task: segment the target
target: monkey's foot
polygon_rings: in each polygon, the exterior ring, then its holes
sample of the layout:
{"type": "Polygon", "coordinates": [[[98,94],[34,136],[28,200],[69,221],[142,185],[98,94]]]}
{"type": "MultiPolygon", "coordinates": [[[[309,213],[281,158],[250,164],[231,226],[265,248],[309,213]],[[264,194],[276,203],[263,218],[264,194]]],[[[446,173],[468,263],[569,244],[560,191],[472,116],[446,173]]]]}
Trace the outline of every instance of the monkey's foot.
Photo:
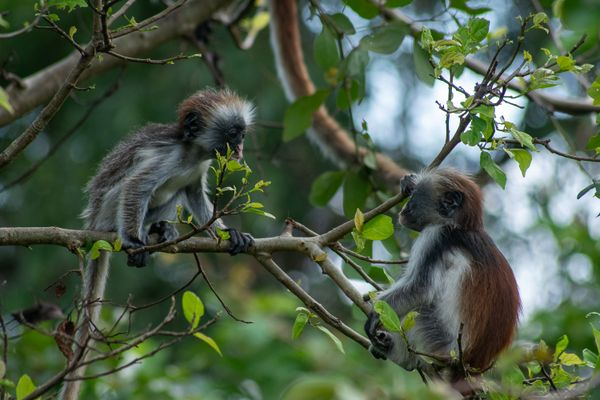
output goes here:
{"type": "MultiPolygon", "coordinates": [[[[142,252],[135,254],[128,254],[127,259],[127,266],[133,266],[139,268],[146,266],[148,262],[149,252],[142,252]]],[[[148,241],[147,234],[144,238],[144,242],[138,239],[130,237],[126,235],[122,235],[123,241],[123,249],[137,249],[144,246],[148,241]]]]}
{"type": "Polygon", "coordinates": [[[393,346],[393,338],[391,334],[381,328],[381,323],[377,312],[371,311],[368,316],[364,329],[371,342],[369,350],[374,357],[380,359],[386,359],[393,346]]]}
{"type": "Polygon", "coordinates": [[[132,266],[137,268],[141,268],[146,266],[148,262],[149,254],[148,252],[140,252],[142,253],[133,254],[129,254],[127,258],[127,264],[128,266],[132,266]]]}
{"type": "Polygon", "coordinates": [[[233,228],[224,229],[230,234],[230,245],[229,254],[234,255],[245,252],[254,244],[254,240],[250,234],[240,232],[233,228]]]}

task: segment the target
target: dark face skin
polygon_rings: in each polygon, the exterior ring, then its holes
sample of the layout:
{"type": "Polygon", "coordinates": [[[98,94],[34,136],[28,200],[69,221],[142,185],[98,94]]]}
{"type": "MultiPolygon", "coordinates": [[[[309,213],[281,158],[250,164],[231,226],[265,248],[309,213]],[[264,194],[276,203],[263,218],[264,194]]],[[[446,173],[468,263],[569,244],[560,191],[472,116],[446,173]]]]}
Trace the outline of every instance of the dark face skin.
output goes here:
{"type": "Polygon", "coordinates": [[[233,158],[240,160],[243,156],[243,142],[247,131],[245,122],[241,118],[230,122],[227,126],[222,126],[221,131],[225,132],[225,141],[222,145],[217,147],[216,150],[222,155],[226,155],[227,145],[233,150],[233,158]]]}
{"type": "Polygon", "coordinates": [[[411,197],[400,213],[399,220],[400,223],[408,228],[419,232],[429,225],[440,223],[440,218],[438,218],[437,205],[438,202],[433,192],[432,188],[424,184],[420,184],[415,187],[411,197]]]}
{"type": "Polygon", "coordinates": [[[452,223],[455,215],[462,204],[463,197],[462,193],[455,191],[444,192],[438,193],[434,188],[431,182],[421,182],[417,185],[403,185],[403,190],[406,190],[407,194],[411,194],[411,197],[404,207],[399,216],[399,222],[408,228],[419,232],[431,225],[446,225],[452,223]]]}

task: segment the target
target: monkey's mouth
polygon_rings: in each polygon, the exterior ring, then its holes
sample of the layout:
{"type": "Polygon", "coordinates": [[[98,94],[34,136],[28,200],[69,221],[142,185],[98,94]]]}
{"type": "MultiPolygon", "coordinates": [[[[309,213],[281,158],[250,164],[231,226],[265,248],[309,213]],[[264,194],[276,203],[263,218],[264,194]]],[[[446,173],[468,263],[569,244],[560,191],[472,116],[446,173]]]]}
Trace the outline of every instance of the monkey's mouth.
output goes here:
{"type": "Polygon", "coordinates": [[[240,143],[240,144],[233,146],[233,151],[232,158],[236,159],[237,160],[241,160],[243,156],[243,143],[240,143]]]}

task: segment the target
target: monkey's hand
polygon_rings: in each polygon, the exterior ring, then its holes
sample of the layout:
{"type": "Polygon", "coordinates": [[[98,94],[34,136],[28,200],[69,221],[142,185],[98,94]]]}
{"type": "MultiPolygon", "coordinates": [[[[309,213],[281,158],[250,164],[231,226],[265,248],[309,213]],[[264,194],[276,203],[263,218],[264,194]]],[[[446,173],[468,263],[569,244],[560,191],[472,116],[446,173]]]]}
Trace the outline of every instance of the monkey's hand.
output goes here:
{"type": "Polygon", "coordinates": [[[393,336],[381,326],[379,316],[375,311],[371,311],[365,324],[365,331],[371,342],[369,350],[375,358],[385,360],[392,349],[393,345],[393,336]]]}
{"type": "Polygon", "coordinates": [[[228,228],[224,230],[230,233],[230,245],[229,254],[234,255],[238,254],[242,252],[246,252],[254,244],[254,240],[250,234],[240,232],[232,228],[228,228]]]}
{"type": "Polygon", "coordinates": [[[405,194],[407,196],[411,196],[413,192],[416,185],[416,175],[414,174],[408,174],[410,175],[405,175],[400,181],[400,188],[401,192],[405,194]]]}
{"type": "Polygon", "coordinates": [[[149,231],[150,240],[155,243],[160,243],[173,240],[177,238],[180,235],[174,225],[169,223],[166,221],[161,221],[154,223],[150,226],[149,231]]]}

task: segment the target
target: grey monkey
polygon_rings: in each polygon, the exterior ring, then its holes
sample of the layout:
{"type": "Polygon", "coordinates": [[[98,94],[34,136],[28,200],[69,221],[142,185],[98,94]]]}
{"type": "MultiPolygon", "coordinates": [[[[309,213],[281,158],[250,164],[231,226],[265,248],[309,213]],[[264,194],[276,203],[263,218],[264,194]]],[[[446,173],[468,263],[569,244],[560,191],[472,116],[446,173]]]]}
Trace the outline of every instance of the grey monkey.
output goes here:
{"type": "MultiPolygon", "coordinates": [[[[253,105],[229,90],[206,89],[198,92],[185,99],[179,107],[177,124],[148,124],[121,141],[102,161],[95,176],[89,182],[86,189],[89,198],[88,205],[82,213],[86,229],[102,231],[117,231],[123,242],[123,248],[135,249],[148,244],[149,235],[158,235],[158,241],[166,241],[176,238],[178,234],[174,226],[165,221],[176,218],[176,205],[181,202],[201,224],[207,221],[213,216],[213,206],[207,194],[207,177],[210,165],[216,153],[225,154],[228,147],[233,150],[233,157],[240,160],[243,155],[243,139],[253,124],[254,110],[253,105]]],[[[102,251],[99,258],[90,262],[86,269],[82,295],[86,314],[75,338],[78,344],[89,343],[91,327],[95,325],[100,309],[98,300],[102,300],[108,275],[109,253],[102,251]]],[[[246,251],[253,245],[252,236],[227,227],[218,219],[214,225],[230,233],[230,255],[246,251]]],[[[63,387],[61,397],[65,399],[76,399],[81,381],[68,381],[63,387]]],[[[141,267],[147,264],[148,252],[128,256],[127,265],[141,267]]],[[[69,375],[74,376],[83,375],[85,367],[80,367],[69,375]]]]}

